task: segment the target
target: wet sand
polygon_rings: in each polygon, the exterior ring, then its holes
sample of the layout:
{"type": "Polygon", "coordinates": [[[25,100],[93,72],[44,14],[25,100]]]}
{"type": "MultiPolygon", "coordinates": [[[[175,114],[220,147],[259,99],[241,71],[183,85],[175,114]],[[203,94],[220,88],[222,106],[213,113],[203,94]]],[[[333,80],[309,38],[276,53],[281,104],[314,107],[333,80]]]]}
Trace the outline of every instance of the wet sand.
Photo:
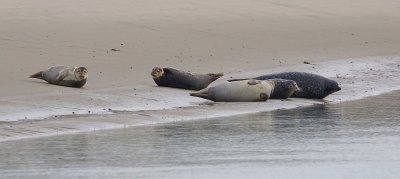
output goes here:
{"type": "MultiPolygon", "coordinates": [[[[248,72],[263,73],[290,69],[318,73],[337,80],[351,87],[352,79],[356,79],[356,86],[360,81],[364,96],[373,95],[396,89],[396,87],[383,88],[385,83],[377,83],[381,78],[392,80],[398,77],[393,73],[385,74],[386,67],[378,67],[383,58],[396,72],[400,45],[399,2],[392,0],[375,2],[358,0],[350,2],[345,1],[323,2],[315,0],[290,2],[272,1],[263,2],[253,1],[172,1],[157,1],[153,0],[140,2],[122,0],[117,2],[104,0],[94,1],[41,0],[33,2],[26,0],[5,0],[0,3],[0,49],[2,53],[0,60],[3,64],[0,68],[0,121],[18,121],[1,123],[2,127],[18,124],[23,129],[31,130],[29,124],[38,120],[58,124],[45,129],[56,133],[65,131],[96,130],[112,126],[131,125],[120,117],[121,124],[114,118],[102,123],[100,118],[109,118],[102,115],[123,111],[159,110],[202,105],[204,100],[193,98],[176,98],[187,95],[188,91],[156,88],[149,74],[153,66],[166,66],[203,73],[222,72],[226,74],[225,79],[234,76],[247,76],[248,72]],[[76,89],[50,85],[42,81],[26,78],[31,74],[58,64],[76,66],[82,65],[89,67],[89,81],[83,89],[76,89]],[[363,70],[368,69],[369,63],[381,72],[370,83],[382,85],[375,88],[362,81],[363,70]],[[80,116],[69,116],[73,113],[98,119],[87,124],[80,116]],[[354,58],[363,69],[349,64],[354,58]],[[345,76],[351,72],[357,70],[361,73],[345,76]],[[347,63],[337,62],[338,59],[348,59],[347,63]],[[308,61],[315,65],[305,65],[302,61],[308,61]],[[361,58],[375,56],[375,59],[361,58]]],[[[36,136],[49,133],[41,130],[4,132],[8,128],[2,128],[1,136],[36,136]]],[[[334,99],[347,99],[350,93],[338,93],[334,99]]],[[[253,105],[238,112],[255,112],[253,105]]],[[[298,104],[293,102],[278,107],[285,108],[298,104]]],[[[143,119],[144,123],[154,123],[154,120],[143,119]]],[[[220,116],[211,112],[207,117],[220,116]]],[[[300,100],[299,104],[320,102],[305,102],[300,100]]],[[[143,116],[150,116],[138,114],[137,121],[143,116]]],[[[186,117],[177,114],[177,119],[186,117]]],[[[373,76],[374,72],[364,72],[373,76]]],[[[132,118],[132,114],[126,115],[132,118]]]]}
{"type": "MultiPolygon", "coordinates": [[[[0,141],[12,140],[24,138],[64,134],[86,131],[92,131],[172,122],[230,116],[242,114],[310,106],[311,105],[351,101],[400,89],[400,82],[398,74],[400,73],[400,57],[395,56],[339,60],[310,65],[306,64],[290,67],[276,68],[277,71],[306,71],[321,74],[339,82],[342,90],[327,97],[323,100],[316,100],[291,98],[287,100],[269,100],[265,102],[243,103],[215,103],[199,98],[188,96],[190,91],[159,87],[139,86],[134,86],[109,90],[95,90],[82,93],[68,94],[59,94],[55,93],[44,95],[36,95],[14,98],[8,98],[7,102],[12,106],[0,105],[3,109],[9,107],[9,111],[3,112],[2,117],[29,116],[29,118],[21,120],[16,119],[0,124],[0,141]],[[24,98],[32,101],[39,101],[34,103],[23,102],[24,98]],[[62,97],[66,98],[62,103],[58,102],[62,97]],[[333,68],[337,66],[342,66],[342,68],[333,68]],[[21,108],[26,108],[22,112],[21,108]]],[[[266,73],[266,71],[257,71],[257,72],[238,74],[237,77],[243,77],[266,73]]],[[[225,80],[226,78],[215,82],[215,84],[225,80]]]]}
{"type": "Polygon", "coordinates": [[[318,105],[295,109],[275,111],[202,120],[179,122],[114,130],[87,132],[23,140],[0,142],[0,174],[1,178],[142,178],[200,178],[240,178],[305,178],[310,179],[330,178],[384,178],[395,179],[399,177],[400,153],[399,147],[400,113],[400,90],[386,94],[338,104],[318,105]]]}

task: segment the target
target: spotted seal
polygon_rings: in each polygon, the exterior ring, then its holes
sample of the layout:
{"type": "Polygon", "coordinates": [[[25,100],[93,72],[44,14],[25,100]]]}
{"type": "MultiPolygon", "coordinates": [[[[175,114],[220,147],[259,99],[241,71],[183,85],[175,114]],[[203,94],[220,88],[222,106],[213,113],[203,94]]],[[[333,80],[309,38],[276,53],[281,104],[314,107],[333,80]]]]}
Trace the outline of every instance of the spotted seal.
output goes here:
{"type": "MultiPolygon", "coordinates": [[[[258,80],[277,79],[283,79],[292,80],[296,82],[298,86],[301,90],[294,92],[291,97],[299,98],[322,99],[329,95],[333,93],[341,90],[341,88],[336,81],[326,78],[320,75],[310,73],[302,72],[284,72],[282,73],[278,73],[260,76],[253,78],[258,80]]],[[[228,81],[246,80],[247,79],[233,79],[228,81]]]]}
{"type": "Polygon", "coordinates": [[[167,68],[155,67],[152,69],[151,76],[152,76],[155,83],[159,86],[176,88],[192,90],[200,90],[205,88],[211,83],[219,78],[223,76],[223,73],[218,73],[200,74],[187,72],[171,68],[167,68]]]}
{"type": "Polygon", "coordinates": [[[300,91],[301,90],[298,86],[296,82],[292,80],[280,79],[268,79],[275,82],[275,86],[273,91],[270,97],[270,99],[286,99],[292,96],[296,91],[300,91]]]}
{"type": "Polygon", "coordinates": [[[247,102],[266,101],[270,97],[275,85],[274,81],[270,80],[259,80],[249,79],[251,80],[246,80],[230,82],[224,82],[219,84],[215,86],[209,87],[198,92],[190,93],[190,96],[198,97],[210,100],[216,102],[247,102]]]}
{"type": "Polygon", "coordinates": [[[29,76],[31,78],[35,78],[44,80],[49,83],[52,84],[69,87],[81,88],[82,87],[86,84],[88,76],[87,68],[85,67],[71,67],[65,66],[59,65],[61,66],[53,66],[46,70],[38,72],[34,74],[29,76]]]}

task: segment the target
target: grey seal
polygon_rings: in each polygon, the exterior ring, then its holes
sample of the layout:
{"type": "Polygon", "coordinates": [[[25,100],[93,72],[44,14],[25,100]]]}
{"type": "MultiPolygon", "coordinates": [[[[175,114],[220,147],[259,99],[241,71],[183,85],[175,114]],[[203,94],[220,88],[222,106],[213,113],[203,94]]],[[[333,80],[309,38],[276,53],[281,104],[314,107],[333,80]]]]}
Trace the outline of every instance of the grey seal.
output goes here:
{"type": "Polygon", "coordinates": [[[86,84],[88,76],[88,72],[86,67],[71,67],[65,66],[59,65],[61,66],[53,66],[46,70],[40,71],[34,74],[29,76],[31,78],[35,78],[44,80],[49,83],[52,84],[69,87],[81,88],[82,87],[86,84]]]}
{"type": "Polygon", "coordinates": [[[223,73],[216,73],[202,74],[186,72],[184,71],[171,68],[167,68],[155,67],[152,69],[151,76],[152,76],[155,83],[159,86],[177,88],[191,90],[200,90],[205,88],[211,83],[219,78],[223,76],[223,73]]]}
{"type": "Polygon", "coordinates": [[[259,80],[249,79],[251,80],[246,80],[230,82],[224,82],[219,84],[215,86],[209,87],[198,92],[190,93],[190,96],[198,97],[210,100],[216,102],[249,102],[266,101],[270,96],[273,90],[274,90],[275,82],[271,80],[259,80]]]}
{"type": "MultiPolygon", "coordinates": [[[[253,78],[258,80],[277,79],[283,79],[292,80],[296,82],[298,86],[301,90],[294,92],[291,97],[298,98],[322,99],[329,95],[333,93],[341,90],[341,88],[336,81],[326,78],[320,75],[310,73],[302,72],[284,72],[282,73],[278,73],[260,76],[253,78]]],[[[244,79],[233,79],[228,81],[246,80],[244,79]]]]}

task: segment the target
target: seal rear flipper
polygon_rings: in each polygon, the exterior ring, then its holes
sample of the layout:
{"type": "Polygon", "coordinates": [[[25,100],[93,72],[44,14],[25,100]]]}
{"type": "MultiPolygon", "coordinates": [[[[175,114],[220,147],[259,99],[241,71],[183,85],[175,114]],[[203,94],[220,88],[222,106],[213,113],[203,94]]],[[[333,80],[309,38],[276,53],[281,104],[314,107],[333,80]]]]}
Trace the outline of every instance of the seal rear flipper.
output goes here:
{"type": "Polygon", "coordinates": [[[29,76],[29,78],[32,78],[43,79],[42,72],[41,70],[40,72],[38,72],[29,76]]]}
{"type": "Polygon", "coordinates": [[[231,79],[227,80],[228,82],[239,81],[248,80],[251,78],[242,78],[240,79],[231,79]]]}
{"type": "Polygon", "coordinates": [[[200,92],[190,93],[190,96],[198,97],[206,99],[211,100],[208,94],[208,89],[203,89],[205,90],[198,91],[200,92]]]}

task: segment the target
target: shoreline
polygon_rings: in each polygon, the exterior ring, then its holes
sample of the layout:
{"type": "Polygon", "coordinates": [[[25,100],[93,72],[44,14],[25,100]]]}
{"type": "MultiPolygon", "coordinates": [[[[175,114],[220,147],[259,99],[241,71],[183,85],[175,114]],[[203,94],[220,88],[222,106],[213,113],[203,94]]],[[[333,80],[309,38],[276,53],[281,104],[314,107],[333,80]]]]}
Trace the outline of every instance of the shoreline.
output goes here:
{"type": "MultiPolygon", "coordinates": [[[[259,103],[213,103],[206,100],[188,96],[189,91],[169,88],[150,86],[134,86],[110,89],[94,90],[88,93],[60,94],[56,95],[52,94],[39,104],[33,105],[28,104],[31,108],[27,112],[43,110],[38,114],[52,114],[41,120],[28,120],[0,123],[0,142],[20,139],[55,135],[130,127],[180,121],[205,119],[285,109],[290,109],[328,103],[338,103],[352,101],[393,91],[400,89],[400,82],[397,75],[400,71],[400,67],[395,65],[400,64],[400,56],[385,56],[383,57],[373,57],[354,59],[348,59],[317,63],[313,65],[305,64],[295,66],[243,73],[234,75],[234,77],[246,77],[275,72],[295,70],[316,73],[338,81],[342,90],[327,97],[323,100],[314,100],[294,98],[285,101],[277,100],[271,100],[259,103]],[[91,98],[90,103],[76,102],[72,99],[61,104],[59,99],[74,96],[80,99],[91,98]],[[59,104],[59,106],[50,111],[48,106],[59,104]],[[62,108],[62,106],[78,106],[76,109],[62,108]],[[59,113],[64,109],[66,113],[59,113]],[[339,66],[343,68],[333,68],[339,66]]],[[[231,77],[226,76],[212,84],[216,84],[231,77]]],[[[7,105],[9,108],[20,109],[20,107],[7,105]]],[[[8,98],[8,102],[12,102],[12,98],[8,98]]],[[[13,112],[20,115],[19,111],[13,112]]],[[[30,101],[35,101],[35,97],[30,101]]]]}

